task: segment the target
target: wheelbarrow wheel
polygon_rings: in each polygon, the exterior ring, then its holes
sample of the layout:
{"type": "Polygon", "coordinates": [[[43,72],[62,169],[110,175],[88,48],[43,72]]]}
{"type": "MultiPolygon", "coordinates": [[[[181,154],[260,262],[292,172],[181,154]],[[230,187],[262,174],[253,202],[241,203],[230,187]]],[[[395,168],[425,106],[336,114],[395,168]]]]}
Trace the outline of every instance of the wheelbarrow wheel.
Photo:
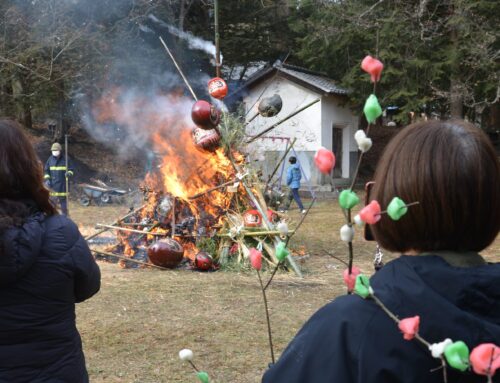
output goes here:
{"type": "Polygon", "coordinates": [[[105,204],[110,203],[111,199],[111,196],[107,193],[103,193],[100,198],[101,202],[105,204]]]}
{"type": "Polygon", "coordinates": [[[79,202],[81,205],[86,207],[90,205],[90,198],[86,196],[82,196],[79,198],[79,202]]]}

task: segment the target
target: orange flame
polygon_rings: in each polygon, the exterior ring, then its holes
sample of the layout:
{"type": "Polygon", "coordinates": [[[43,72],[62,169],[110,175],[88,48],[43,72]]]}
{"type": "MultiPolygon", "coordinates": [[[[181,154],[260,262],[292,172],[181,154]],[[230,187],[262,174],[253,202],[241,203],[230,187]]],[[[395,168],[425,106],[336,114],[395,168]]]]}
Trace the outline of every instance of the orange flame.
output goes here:
{"type": "MultiPolygon", "coordinates": [[[[125,104],[122,99],[123,91],[117,87],[96,103],[94,110],[94,119],[101,124],[111,122],[141,130],[141,134],[147,134],[155,152],[161,156],[161,163],[157,171],[147,175],[144,181],[145,188],[151,192],[147,194],[147,205],[142,211],[139,220],[151,223],[157,218],[156,212],[163,195],[176,197],[176,222],[185,214],[194,216],[199,224],[212,226],[220,224],[231,204],[232,196],[225,188],[218,189],[194,199],[190,198],[220,184],[236,179],[236,171],[222,149],[218,149],[213,153],[203,152],[194,145],[191,132],[192,126],[188,115],[186,119],[186,99],[178,95],[162,95],[162,103],[172,104],[158,111],[151,107],[146,100],[139,98],[125,104]],[[190,211],[185,213],[185,206],[190,211]],[[183,111],[182,116],[179,111],[183,111]]],[[[183,244],[186,257],[193,259],[198,251],[192,238],[183,238],[175,234],[175,238],[183,244]]],[[[135,251],[128,238],[132,236],[122,232],[118,237],[127,256],[133,256],[135,251]]],[[[172,235],[170,224],[172,217],[165,222],[157,222],[151,232],[172,235]]],[[[144,237],[151,243],[157,236],[149,235],[144,237]]],[[[238,163],[242,161],[242,157],[236,153],[238,163]]]]}

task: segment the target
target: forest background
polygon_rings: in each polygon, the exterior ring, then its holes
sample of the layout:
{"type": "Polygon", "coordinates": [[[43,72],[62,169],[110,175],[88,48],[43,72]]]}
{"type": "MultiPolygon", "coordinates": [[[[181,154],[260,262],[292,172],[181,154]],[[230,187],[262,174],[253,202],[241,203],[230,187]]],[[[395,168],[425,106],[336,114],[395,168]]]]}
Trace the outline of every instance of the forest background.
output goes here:
{"type": "MultiPolygon", "coordinates": [[[[500,2],[493,0],[249,0],[220,0],[220,43],[223,56],[223,74],[234,91],[257,67],[278,59],[324,73],[352,91],[352,107],[359,110],[370,88],[358,64],[366,54],[377,55],[387,67],[378,88],[382,105],[399,107],[396,121],[407,123],[412,113],[442,118],[465,117],[485,129],[494,132],[500,125],[500,2]]],[[[168,93],[181,87],[180,79],[160,44],[157,36],[162,36],[168,43],[196,89],[204,89],[207,81],[215,72],[209,41],[214,39],[214,0],[106,0],[98,1],[70,0],[0,0],[0,115],[17,118],[28,129],[51,120],[56,127],[54,139],[61,139],[68,128],[79,129],[85,116],[84,108],[114,87],[134,87],[168,93]]]]}

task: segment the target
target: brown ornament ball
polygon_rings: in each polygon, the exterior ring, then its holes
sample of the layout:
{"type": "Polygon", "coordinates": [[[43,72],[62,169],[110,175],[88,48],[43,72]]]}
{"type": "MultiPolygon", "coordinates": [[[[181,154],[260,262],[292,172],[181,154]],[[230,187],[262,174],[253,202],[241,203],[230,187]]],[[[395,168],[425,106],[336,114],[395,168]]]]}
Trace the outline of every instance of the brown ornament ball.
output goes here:
{"type": "Polygon", "coordinates": [[[197,149],[208,152],[215,152],[220,146],[220,135],[215,129],[205,130],[198,127],[194,127],[192,131],[193,142],[197,149]]]}
{"type": "Polygon", "coordinates": [[[196,254],[194,264],[197,269],[203,271],[207,271],[213,268],[213,258],[207,252],[201,251],[200,252],[196,254]]]}
{"type": "Polygon", "coordinates": [[[155,265],[167,268],[174,268],[178,266],[182,260],[184,253],[184,249],[182,245],[174,239],[169,238],[165,238],[156,242],[148,248],[148,256],[150,261],[155,265]]]}

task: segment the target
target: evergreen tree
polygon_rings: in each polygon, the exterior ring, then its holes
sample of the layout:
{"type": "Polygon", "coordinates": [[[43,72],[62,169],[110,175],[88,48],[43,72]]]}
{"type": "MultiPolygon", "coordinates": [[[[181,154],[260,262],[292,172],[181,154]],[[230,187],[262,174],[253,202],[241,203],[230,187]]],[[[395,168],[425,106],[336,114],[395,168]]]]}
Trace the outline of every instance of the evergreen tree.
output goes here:
{"type": "Polygon", "coordinates": [[[434,113],[442,117],[461,117],[465,115],[474,120],[486,108],[499,101],[500,93],[498,18],[500,14],[500,2],[493,0],[470,1],[462,0],[422,0],[417,2],[409,0],[381,0],[377,2],[362,0],[328,1],[307,0],[301,1],[297,14],[291,18],[291,24],[298,35],[302,35],[298,57],[308,66],[325,71],[334,78],[340,79],[343,85],[352,89],[355,102],[359,106],[363,101],[362,96],[368,91],[364,75],[357,66],[365,55],[376,55],[387,65],[381,83],[384,105],[398,105],[401,109],[400,120],[406,120],[409,112],[421,112],[434,113]]]}

